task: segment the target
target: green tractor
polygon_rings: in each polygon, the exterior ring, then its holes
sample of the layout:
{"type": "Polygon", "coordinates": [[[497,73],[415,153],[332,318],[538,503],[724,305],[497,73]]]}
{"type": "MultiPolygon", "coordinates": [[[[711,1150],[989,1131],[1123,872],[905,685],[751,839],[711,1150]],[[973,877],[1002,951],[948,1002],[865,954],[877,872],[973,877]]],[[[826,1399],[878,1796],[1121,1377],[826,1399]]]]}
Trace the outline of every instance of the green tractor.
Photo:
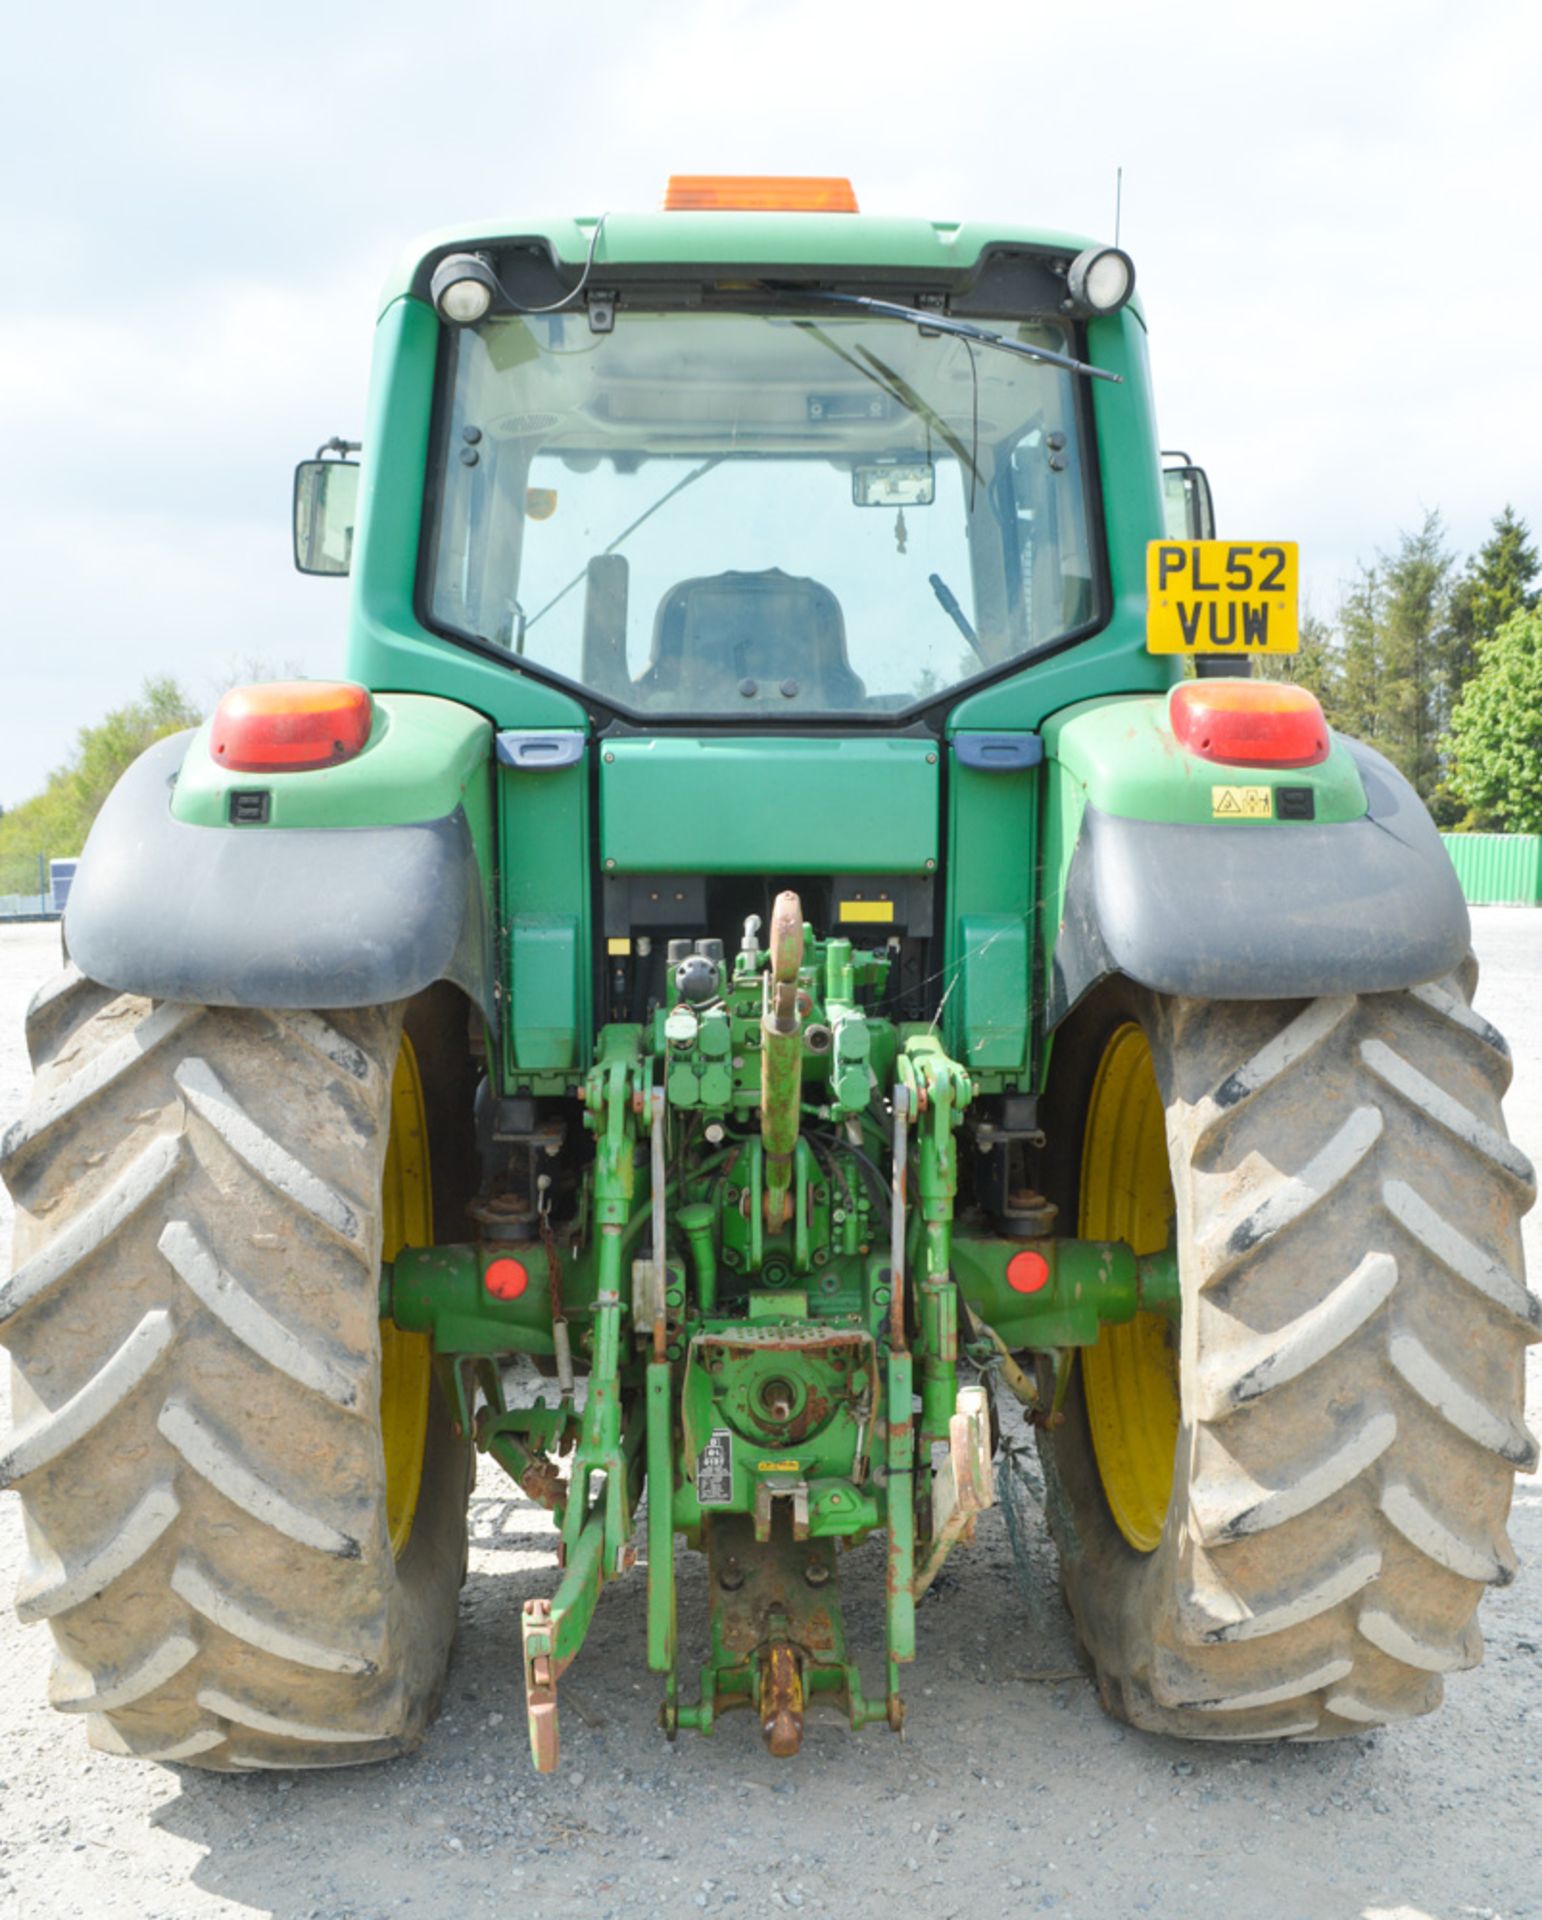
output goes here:
{"type": "Polygon", "coordinates": [[[362,466],[336,441],[296,476],[296,555],[304,571],[352,578],[347,682],[247,686],[127,772],[92,830],[64,922],[71,962],[29,1010],[35,1092],[0,1161],[17,1206],[15,1265],[0,1294],[17,1408],[0,1475],[22,1495],[30,1554],[17,1612],[54,1630],[52,1695],[106,1750],[227,1770],[366,1763],[417,1743],[443,1688],[465,1570],[472,1465],[485,1453],[555,1517],[560,1577],[522,1611],[522,1677],[534,1765],[557,1765],[562,1681],[612,1580],[639,1592],[668,1736],[748,1708],[773,1754],[795,1753],[810,1711],[901,1728],[920,1598],[993,1500],[1004,1395],[1037,1427],[1065,1593],[1105,1707],[1137,1727],[1206,1739],[1326,1739],[1426,1711],[1479,1652],[1478,1599],[1515,1570],[1504,1529],[1514,1474],[1538,1456],[1522,1420],[1522,1351],[1542,1325],[1519,1252],[1534,1171],[1503,1131],[1506,1044],[1473,1007],[1468,918],[1447,856],[1415,793],[1375,751],[1330,734],[1311,695],[1247,668],[1294,645],[1294,547],[1213,539],[1203,473],[1161,466],[1132,264],[1120,250],[1036,230],[859,216],[844,183],[683,179],[661,213],[456,230],[411,251],[382,298],[362,466]],[[883,1645],[854,1646],[839,1599],[845,1551],[883,1539],[883,1645]],[[677,1546],[706,1555],[711,1617],[677,1645],[677,1546]]]}

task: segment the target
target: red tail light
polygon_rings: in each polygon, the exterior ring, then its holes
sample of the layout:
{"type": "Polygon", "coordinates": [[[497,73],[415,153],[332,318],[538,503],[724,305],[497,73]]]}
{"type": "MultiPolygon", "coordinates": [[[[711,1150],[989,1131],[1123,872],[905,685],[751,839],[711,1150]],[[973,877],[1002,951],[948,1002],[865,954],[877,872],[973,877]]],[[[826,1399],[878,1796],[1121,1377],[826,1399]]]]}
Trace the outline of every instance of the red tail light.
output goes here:
{"type": "Polygon", "coordinates": [[[260,684],[232,689],[220,700],[211,727],[210,752],[218,764],[236,771],[269,773],[320,769],[344,762],[360,753],[369,739],[373,715],[372,698],[365,688],[349,683],[296,681],[260,684]]]}
{"type": "Polygon", "coordinates": [[[1318,700],[1308,690],[1286,683],[1221,678],[1181,682],[1169,694],[1169,719],[1176,740],[1192,754],[1218,763],[1296,769],[1317,764],[1329,756],[1329,734],[1318,700]]]}

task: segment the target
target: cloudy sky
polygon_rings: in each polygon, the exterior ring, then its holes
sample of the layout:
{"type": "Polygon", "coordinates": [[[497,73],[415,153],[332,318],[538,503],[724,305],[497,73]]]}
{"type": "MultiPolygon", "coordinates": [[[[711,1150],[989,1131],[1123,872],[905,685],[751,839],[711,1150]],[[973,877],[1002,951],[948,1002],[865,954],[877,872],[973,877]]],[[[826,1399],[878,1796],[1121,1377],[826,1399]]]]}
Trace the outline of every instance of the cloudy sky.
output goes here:
{"type": "Polygon", "coordinates": [[[1523,4],[1297,0],[1291,7],[908,0],[589,0],[581,7],[448,0],[434,9],[375,0],[118,5],[90,1],[11,15],[0,153],[5,290],[0,306],[0,567],[0,805],[21,800],[69,753],[75,730],[165,671],[205,702],[250,659],[324,673],[341,669],[344,588],[291,572],[287,526],[291,465],[333,433],[360,431],[376,289],[413,233],[458,222],[654,206],[669,171],[846,172],[866,210],[1021,220],[1112,238],[1115,167],[1124,167],[1124,228],[1149,315],[1164,443],[1188,447],[1211,470],[1223,532],[1300,539],[1310,600],[1328,613],[1356,562],[1438,507],[1460,552],[1477,544],[1506,500],[1542,529],[1542,375],[1539,363],[1542,12],[1523,4]]]}

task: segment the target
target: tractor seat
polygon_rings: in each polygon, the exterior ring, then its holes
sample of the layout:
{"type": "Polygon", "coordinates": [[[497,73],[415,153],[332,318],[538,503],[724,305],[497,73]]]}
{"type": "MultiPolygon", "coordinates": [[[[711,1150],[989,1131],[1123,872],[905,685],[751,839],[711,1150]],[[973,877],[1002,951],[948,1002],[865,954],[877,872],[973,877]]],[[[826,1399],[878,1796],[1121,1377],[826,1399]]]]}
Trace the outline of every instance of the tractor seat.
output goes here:
{"type": "Polygon", "coordinates": [[[780,696],[777,704],[817,711],[858,707],[865,703],[865,686],[849,665],[842,613],[834,593],[816,581],[771,569],[760,572],[730,572],[685,580],[669,590],[657,610],[649,664],[636,683],[635,692],[679,711],[717,710],[744,703],[745,683],[753,682],[762,699],[780,696]]]}

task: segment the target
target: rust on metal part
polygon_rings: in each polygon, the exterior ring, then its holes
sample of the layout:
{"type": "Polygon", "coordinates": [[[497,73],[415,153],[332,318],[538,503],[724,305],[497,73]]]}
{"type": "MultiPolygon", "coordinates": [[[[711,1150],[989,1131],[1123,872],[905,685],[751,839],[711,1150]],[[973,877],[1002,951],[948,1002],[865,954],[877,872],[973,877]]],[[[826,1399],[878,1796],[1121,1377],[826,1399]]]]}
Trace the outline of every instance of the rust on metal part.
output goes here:
{"type": "Polygon", "coordinates": [[[762,1544],[769,1543],[773,1534],[776,1508],[779,1503],[789,1512],[793,1539],[800,1541],[807,1539],[809,1534],[809,1499],[807,1482],[803,1480],[784,1482],[765,1475],[758,1481],[755,1491],[754,1531],[756,1541],[762,1544]]]}
{"type": "Polygon", "coordinates": [[[555,1509],[564,1503],[565,1483],[554,1463],[545,1455],[535,1460],[517,1482],[532,1500],[549,1509],[555,1509]]]}
{"type": "Polygon", "coordinates": [[[714,1378],[719,1395],[729,1407],[729,1419],[744,1432],[760,1435],[760,1444],[776,1447],[798,1446],[822,1431],[845,1409],[863,1430],[875,1412],[878,1365],[874,1337],[863,1328],[774,1324],[730,1329],[695,1335],[690,1346],[693,1362],[714,1378]],[[765,1359],[782,1353],[819,1366],[789,1363],[786,1372],[767,1373],[765,1359]],[[825,1389],[814,1383],[827,1368],[835,1377],[825,1389]]]}
{"type": "Polygon", "coordinates": [[[465,1211],[481,1230],[481,1238],[492,1243],[511,1242],[522,1243],[533,1237],[535,1222],[529,1200],[522,1195],[499,1194],[469,1203],[465,1211]]]}
{"type": "Polygon", "coordinates": [[[772,910],[770,933],[770,974],[766,984],[762,1019],[761,1076],[761,1131],[765,1157],[765,1186],[762,1204],[767,1232],[779,1232],[792,1216],[792,1163],[799,1136],[802,1078],[802,1043],[798,977],[804,954],[804,926],[801,902],[797,893],[786,891],[778,895],[772,910]]]}
{"type": "Polygon", "coordinates": [[[904,1352],[907,1345],[906,1320],[906,1243],[907,1189],[906,1181],[909,1104],[908,1090],[901,1084],[893,1089],[893,1161],[891,1179],[891,1218],[889,1339],[892,1352],[904,1352]]]}
{"type": "Polygon", "coordinates": [[[772,909],[769,942],[771,973],[775,983],[792,985],[793,991],[786,1002],[790,1011],[796,1011],[796,983],[804,952],[804,923],[801,902],[797,892],[786,890],[778,895],[772,909]]]}
{"type": "Polygon", "coordinates": [[[794,1757],[800,1749],[804,1723],[804,1697],[801,1670],[796,1649],[786,1641],[774,1641],[767,1646],[759,1664],[759,1692],[757,1704],[763,1739],[773,1758],[794,1757]]]}
{"type": "Polygon", "coordinates": [[[887,1596],[913,1593],[914,1565],[907,1566],[907,1558],[894,1536],[894,1532],[891,1527],[887,1532],[885,1540],[885,1587],[887,1596]]]}
{"type": "Polygon", "coordinates": [[[665,1090],[655,1086],[649,1093],[650,1125],[650,1208],[652,1225],[651,1296],[652,1314],[652,1351],[655,1364],[664,1362],[667,1356],[667,1292],[668,1280],[666,1234],[666,1143],[665,1090]]]}
{"type": "Polygon", "coordinates": [[[560,1753],[557,1701],[557,1668],[549,1648],[552,1620],[550,1599],[533,1597],[524,1603],[522,1626],[525,1655],[527,1716],[533,1763],[538,1772],[549,1773],[556,1771],[560,1753]],[[532,1639],[540,1641],[548,1650],[531,1652],[532,1639]]]}
{"type": "Polygon", "coordinates": [[[995,1503],[989,1399],[985,1387],[971,1383],[958,1389],[956,1409],[950,1420],[948,1455],[933,1477],[930,1546],[914,1577],[912,1591],[918,1600],[930,1586],[953,1547],[973,1540],[976,1517],[995,1503]]]}
{"type": "Polygon", "coordinates": [[[756,1542],[747,1516],[726,1515],[712,1519],[707,1528],[709,1575],[724,1597],[718,1602],[717,1629],[724,1650],[746,1661],[767,1642],[783,1638],[817,1663],[838,1657],[842,1641],[839,1592],[835,1574],[835,1543],[829,1539],[796,1542],[788,1525],[777,1526],[774,1541],[756,1542]],[[818,1562],[824,1569],[826,1578],[810,1581],[808,1568],[818,1562]]]}
{"type": "Polygon", "coordinates": [[[550,1203],[540,1207],[538,1214],[539,1233],[547,1263],[550,1307],[553,1321],[565,1318],[562,1300],[562,1275],[561,1260],[550,1220],[550,1203]]]}

